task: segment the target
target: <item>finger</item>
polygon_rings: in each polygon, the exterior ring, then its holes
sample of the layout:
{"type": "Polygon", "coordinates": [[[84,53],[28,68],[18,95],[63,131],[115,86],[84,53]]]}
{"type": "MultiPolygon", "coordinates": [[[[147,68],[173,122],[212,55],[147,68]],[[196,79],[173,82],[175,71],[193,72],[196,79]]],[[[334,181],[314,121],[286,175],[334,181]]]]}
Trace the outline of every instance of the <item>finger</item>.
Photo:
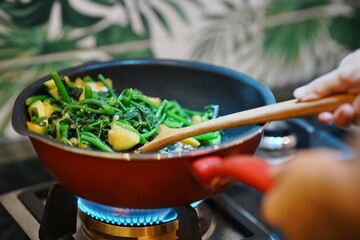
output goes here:
{"type": "Polygon", "coordinates": [[[340,63],[338,68],[339,74],[340,82],[348,82],[348,89],[350,93],[359,93],[360,91],[360,49],[346,56],[340,63]]]}
{"type": "Polygon", "coordinates": [[[349,54],[342,59],[339,65],[339,66],[343,66],[351,63],[356,62],[356,60],[360,60],[360,49],[357,50],[349,54]]]}
{"type": "Polygon", "coordinates": [[[348,127],[352,125],[352,124],[359,125],[360,125],[360,95],[356,96],[352,104],[353,105],[347,104],[345,104],[339,107],[333,114],[329,113],[322,113],[318,115],[318,120],[324,123],[335,123],[337,126],[342,127],[348,127]]]}
{"type": "Polygon", "coordinates": [[[346,56],[340,63],[338,68],[314,80],[308,84],[295,90],[294,93],[294,97],[304,101],[316,99],[337,93],[342,93],[346,92],[353,93],[360,93],[360,49],[346,56]]]}
{"type": "Polygon", "coordinates": [[[360,60],[359,58],[358,62],[352,62],[352,63],[342,67],[338,69],[339,75],[339,83],[346,84],[348,92],[351,93],[355,93],[355,94],[360,92],[360,60]]]}
{"type": "Polygon", "coordinates": [[[353,102],[353,106],[355,113],[355,115],[354,124],[359,125],[360,125],[360,94],[356,96],[353,102]]]}
{"type": "Polygon", "coordinates": [[[321,123],[328,124],[334,123],[334,115],[332,113],[328,112],[323,112],[318,115],[318,119],[321,123]]]}
{"type": "Polygon", "coordinates": [[[342,127],[348,127],[354,122],[355,116],[355,111],[352,105],[350,104],[345,104],[336,109],[335,112],[333,114],[334,118],[334,122],[337,126],[342,127]]]}
{"type": "Polygon", "coordinates": [[[294,93],[294,97],[303,101],[307,101],[321,98],[332,94],[346,92],[348,85],[346,81],[344,83],[340,77],[339,79],[339,73],[338,69],[336,69],[314,80],[308,84],[299,88],[295,89],[294,93]]]}

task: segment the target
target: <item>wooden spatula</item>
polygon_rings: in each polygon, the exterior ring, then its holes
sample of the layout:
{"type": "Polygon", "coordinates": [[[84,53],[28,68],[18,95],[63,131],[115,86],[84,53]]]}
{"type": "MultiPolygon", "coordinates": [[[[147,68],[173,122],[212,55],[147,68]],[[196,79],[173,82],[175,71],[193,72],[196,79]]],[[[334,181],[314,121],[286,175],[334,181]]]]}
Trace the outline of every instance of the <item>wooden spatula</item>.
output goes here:
{"type": "Polygon", "coordinates": [[[164,125],[159,125],[159,134],[151,141],[136,150],[138,152],[144,153],[157,151],[171,144],[183,139],[211,132],[246,125],[263,123],[271,121],[281,120],[291,118],[307,116],[317,114],[321,112],[331,112],[344,103],[352,103],[355,96],[350,94],[339,94],[316,100],[307,102],[302,102],[296,99],[286,101],[239,112],[227,115],[211,120],[183,128],[175,129],[169,128],[164,125]]]}

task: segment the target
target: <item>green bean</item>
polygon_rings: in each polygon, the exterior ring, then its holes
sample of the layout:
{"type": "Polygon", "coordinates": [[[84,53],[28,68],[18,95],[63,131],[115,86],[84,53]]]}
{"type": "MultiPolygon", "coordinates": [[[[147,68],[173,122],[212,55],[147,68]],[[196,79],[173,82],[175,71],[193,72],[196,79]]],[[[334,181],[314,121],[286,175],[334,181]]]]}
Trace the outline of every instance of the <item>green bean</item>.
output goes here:
{"type": "Polygon", "coordinates": [[[41,117],[33,116],[31,119],[32,122],[39,124],[44,120],[47,118],[44,116],[41,117]]]}
{"type": "Polygon", "coordinates": [[[205,141],[205,144],[208,145],[217,145],[221,143],[222,137],[220,133],[216,138],[208,140],[205,141]]]}
{"type": "Polygon", "coordinates": [[[148,139],[158,133],[158,128],[161,123],[163,123],[166,117],[166,116],[165,112],[159,119],[155,127],[148,132],[144,134],[143,135],[144,138],[148,139]]]}
{"type": "Polygon", "coordinates": [[[68,139],[69,133],[68,135],[69,126],[68,124],[61,122],[60,125],[60,134],[62,139],[68,139]]]}
{"type": "Polygon", "coordinates": [[[98,125],[101,125],[103,122],[103,120],[99,120],[97,121],[87,125],[84,130],[85,131],[89,131],[93,130],[94,127],[98,125]]]}
{"type": "MultiPolygon", "coordinates": [[[[123,110],[125,110],[125,108],[121,102],[116,95],[113,88],[110,86],[102,74],[100,74],[99,73],[98,78],[104,85],[108,90],[113,98],[114,98],[121,108],[123,110]]],[[[113,108],[109,105],[104,104],[104,105],[100,106],[104,109],[105,114],[106,114],[110,115],[115,113],[115,109],[113,108]]],[[[97,104],[96,101],[93,103],[97,104]]]]}
{"type": "Polygon", "coordinates": [[[102,109],[96,109],[85,106],[77,105],[69,105],[67,106],[66,106],[62,112],[64,113],[70,110],[71,109],[81,109],[87,112],[90,112],[96,114],[108,114],[102,109]]]}
{"type": "Polygon", "coordinates": [[[163,124],[170,128],[179,128],[183,127],[184,124],[181,122],[175,121],[168,118],[166,118],[163,122],[163,124]]]}
{"type": "Polygon", "coordinates": [[[65,86],[62,81],[60,75],[55,71],[51,73],[51,75],[59,91],[60,95],[62,99],[65,103],[69,103],[71,102],[71,98],[69,96],[67,91],[66,90],[65,86]]]}
{"type": "Polygon", "coordinates": [[[101,151],[110,152],[114,152],[114,150],[103,142],[100,138],[96,136],[96,135],[89,132],[81,132],[80,135],[81,140],[83,140],[89,143],[96,148],[103,150],[101,151]]]}
{"type": "MultiPolygon", "coordinates": [[[[111,115],[115,113],[116,110],[114,108],[103,101],[98,99],[86,99],[79,102],[78,101],[78,105],[86,105],[90,104],[91,105],[96,105],[98,106],[103,110],[98,113],[102,114],[111,115]]],[[[77,106],[75,105],[70,105],[65,108],[65,109],[68,108],[68,109],[77,106]]],[[[89,110],[91,111],[95,113],[97,112],[95,111],[89,110]]]]}
{"type": "Polygon", "coordinates": [[[94,79],[89,76],[86,76],[82,78],[84,82],[94,82],[94,79]]]}
{"type": "MultiPolygon", "coordinates": [[[[138,108],[144,107],[143,106],[143,104],[136,102],[132,100],[131,102],[130,100],[131,106],[132,105],[138,108]]],[[[130,107],[132,106],[128,107],[124,110],[129,111],[127,110],[132,109],[132,107],[130,107]]]]}
{"type": "Polygon", "coordinates": [[[91,87],[87,85],[85,87],[85,99],[88,99],[93,98],[93,92],[91,87]]]}
{"type": "Polygon", "coordinates": [[[117,97],[114,91],[114,90],[108,83],[102,74],[100,74],[99,73],[98,78],[104,85],[108,90],[112,96],[116,99],[117,99],[117,97]]]}
{"type": "Polygon", "coordinates": [[[203,140],[211,140],[216,138],[221,134],[217,131],[215,132],[211,132],[196,136],[194,138],[200,141],[203,140]]]}
{"type": "Polygon", "coordinates": [[[131,100],[131,96],[129,96],[128,92],[133,90],[131,88],[127,88],[125,89],[119,94],[118,99],[120,101],[127,106],[129,105],[131,100]]]}
{"type": "Polygon", "coordinates": [[[173,119],[183,123],[184,125],[188,126],[193,125],[192,122],[191,122],[187,119],[180,116],[175,113],[168,111],[166,113],[168,117],[173,118],[173,119]]]}
{"type": "Polygon", "coordinates": [[[55,120],[54,123],[55,123],[56,137],[57,140],[61,141],[62,137],[61,135],[60,124],[61,119],[57,119],[59,120],[55,120]]]}
{"type": "Polygon", "coordinates": [[[157,112],[155,114],[155,118],[158,119],[159,119],[159,118],[162,114],[168,103],[168,102],[167,100],[163,100],[161,104],[157,110],[157,112]]]}
{"type": "Polygon", "coordinates": [[[43,101],[49,98],[49,96],[45,95],[37,95],[35,96],[34,96],[27,98],[25,104],[26,106],[30,106],[33,103],[39,100],[42,101],[43,101]]]}
{"type": "Polygon", "coordinates": [[[178,102],[174,101],[172,101],[173,110],[172,108],[171,112],[173,112],[182,117],[186,118],[189,115],[185,113],[183,108],[180,106],[178,102]]]}
{"type": "Polygon", "coordinates": [[[150,100],[149,99],[149,98],[144,96],[144,95],[137,93],[136,92],[133,96],[134,99],[139,100],[143,102],[156,109],[160,107],[155,103],[150,100]]]}

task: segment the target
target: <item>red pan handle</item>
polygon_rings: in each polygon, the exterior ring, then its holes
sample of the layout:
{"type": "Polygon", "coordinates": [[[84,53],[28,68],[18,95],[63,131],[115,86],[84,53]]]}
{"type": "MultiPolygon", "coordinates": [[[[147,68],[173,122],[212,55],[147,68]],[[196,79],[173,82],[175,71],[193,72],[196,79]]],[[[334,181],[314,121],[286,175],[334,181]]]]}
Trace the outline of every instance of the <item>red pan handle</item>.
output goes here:
{"type": "Polygon", "coordinates": [[[220,191],[229,184],[230,181],[236,180],[251,186],[263,192],[265,192],[272,187],[273,181],[269,174],[269,170],[270,164],[266,162],[266,160],[250,155],[232,155],[232,156],[224,158],[217,156],[209,156],[195,160],[192,164],[192,168],[199,179],[206,187],[216,192],[220,191]]]}

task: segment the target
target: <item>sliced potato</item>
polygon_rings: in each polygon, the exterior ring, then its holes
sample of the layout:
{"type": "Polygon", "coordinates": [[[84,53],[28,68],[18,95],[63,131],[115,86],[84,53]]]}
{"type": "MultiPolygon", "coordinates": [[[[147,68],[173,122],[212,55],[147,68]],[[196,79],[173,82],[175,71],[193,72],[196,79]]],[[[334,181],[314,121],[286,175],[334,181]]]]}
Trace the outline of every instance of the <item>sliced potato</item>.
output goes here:
{"type": "Polygon", "coordinates": [[[115,124],[114,123],[108,133],[108,140],[114,151],[122,151],[130,149],[135,146],[140,142],[140,136],[136,133],[128,129],[119,126],[115,124]]]}
{"type": "Polygon", "coordinates": [[[40,100],[38,100],[34,102],[28,107],[28,111],[30,118],[35,117],[44,117],[45,115],[45,107],[42,101],[40,100]]]}
{"type": "Polygon", "coordinates": [[[47,124],[41,125],[40,125],[36,123],[31,122],[27,122],[27,127],[30,131],[44,135],[48,134],[47,133],[47,124]]]}
{"type": "MultiPolygon", "coordinates": [[[[52,79],[49,80],[44,82],[43,85],[50,95],[57,100],[61,99],[60,98],[60,95],[54,80],[52,79]]],[[[71,83],[70,82],[70,78],[66,76],[64,76],[64,79],[67,84],[71,83]]]]}
{"type": "Polygon", "coordinates": [[[192,137],[188,138],[187,138],[180,141],[180,142],[184,144],[189,145],[195,148],[200,146],[200,142],[194,138],[192,137]]]}
{"type": "Polygon", "coordinates": [[[55,107],[48,102],[46,101],[44,101],[43,104],[44,104],[45,114],[46,119],[48,119],[53,112],[55,111],[55,107]]]}
{"type": "MultiPolygon", "coordinates": [[[[44,82],[43,84],[47,90],[49,90],[53,89],[57,87],[55,81],[52,79],[49,80],[44,82]]],[[[69,77],[68,76],[64,76],[64,79],[67,84],[69,84],[71,82],[69,77]]]]}
{"type": "Polygon", "coordinates": [[[79,99],[80,101],[85,99],[85,83],[81,78],[77,78],[74,83],[74,87],[79,88],[83,89],[82,90],[82,92],[80,96],[79,95],[79,99]]]}
{"type": "Polygon", "coordinates": [[[203,122],[202,121],[202,120],[201,116],[197,115],[193,115],[192,118],[192,122],[196,124],[203,122]]]}
{"type": "Polygon", "coordinates": [[[55,86],[55,88],[48,90],[48,92],[54,99],[58,100],[60,99],[60,95],[58,90],[55,86]]]}
{"type": "Polygon", "coordinates": [[[64,76],[64,79],[67,84],[70,84],[71,82],[70,78],[68,76],[64,76]]]}
{"type": "Polygon", "coordinates": [[[43,83],[43,85],[50,95],[57,100],[61,99],[60,98],[60,95],[58,91],[57,87],[54,80],[52,79],[50,80],[49,80],[43,83]]]}
{"type": "Polygon", "coordinates": [[[92,87],[90,88],[94,91],[92,92],[106,92],[107,90],[107,88],[100,82],[89,82],[85,84],[90,87],[92,87]]]}
{"type": "Polygon", "coordinates": [[[48,91],[52,89],[56,88],[56,85],[54,80],[52,78],[51,80],[45,81],[43,84],[44,86],[48,91]]]}

